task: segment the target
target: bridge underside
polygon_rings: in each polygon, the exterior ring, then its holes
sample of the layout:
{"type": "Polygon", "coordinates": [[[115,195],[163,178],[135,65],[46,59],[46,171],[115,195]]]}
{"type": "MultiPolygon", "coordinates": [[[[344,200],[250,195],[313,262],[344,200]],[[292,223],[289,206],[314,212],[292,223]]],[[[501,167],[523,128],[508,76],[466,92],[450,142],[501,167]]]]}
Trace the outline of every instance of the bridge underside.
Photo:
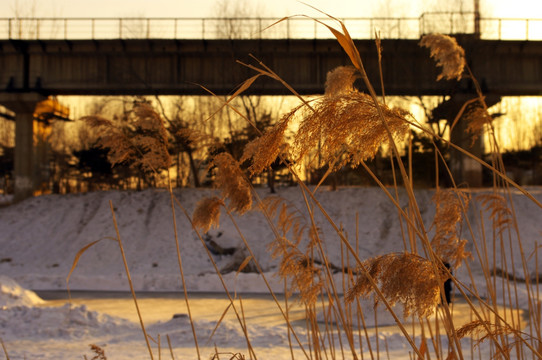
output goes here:
{"type": "MultiPolygon", "coordinates": [[[[237,61],[258,66],[256,58],[271,69],[301,94],[317,94],[323,92],[327,72],[337,66],[349,64],[349,60],[336,40],[76,40],[24,41],[6,40],[0,42],[0,92],[75,95],[190,95],[209,94],[203,87],[217,94],[232,94],[236,86],[257,73],[237,61]]],[[[481,40],[465,37],[458,39],[466,51],[469,65],[486,92],[501,95],[542,95],[542,42],[481,40]]],[[[473,91],[470,81],[435,81],[439,71],[426,48],[419,48],[417,40],[383,40],[383,72],[386,95],[437,95],[473,91]]],[[[380,87],[377,53],[374,41],[362,40],[356,42],[369,77],[378,91],[380,87]]],[[[262,95],[287,95],[291,92],[278,81],[262,76],[250,88],[247,93],[262,95]]]]}

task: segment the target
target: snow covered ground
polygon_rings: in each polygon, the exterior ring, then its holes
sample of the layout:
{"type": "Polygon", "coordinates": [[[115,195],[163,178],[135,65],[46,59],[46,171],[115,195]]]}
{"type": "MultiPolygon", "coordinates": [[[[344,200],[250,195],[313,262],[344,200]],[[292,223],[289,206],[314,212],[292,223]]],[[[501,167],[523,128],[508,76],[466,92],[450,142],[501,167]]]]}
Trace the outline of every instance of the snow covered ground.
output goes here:
{"type": "MultiPolygon", "coordinates": [[[[44,302],[29,290],[66,290],[66,279],[78,251],[91,242],[103,239],[83,253],[71,277],[69,285],[72,290],[129,291],[128,283],[117,243],[108,239],[115,236],[109,201],[113,204],[132,279],[137,292],[179,291],[181,287],[169,195],[164,190],[148,190],[140,192],[105,192],[71,195],[50,195],[33,198],[17,204],[0,208],[0,335],[11,359],[59,359],[93,357],[88,345],[92,343],[103,346],[109,359],[132,359],[149,358],[139,323],[115,313],[91,309],[83,303],[62,304],[58,302],[44,302]]],[[[352,244],[356,243],[356,214],[358,214],[359,253],[361,258],[402,250],[403,244],[396,210],[381,190],[373,188],[342,188],[336,191],[321,190],[317,196],[330,216],[345,229],[352,244]]],[[[191,229],[185,215],[177,207],[176,216],[184,272],[188,291],[193,292],[223,292],[222,286],[199,239],[191,229]]],[[[277,263],[269,255],[267,246],[273,239],[273,234],[261,213],[254,211],[235,218],[274,290],[281,293],[283,285],[275,275],[277,263]]],[[[195,319],[196,330],[201,341],[202,358],[208,358],[216,344],[221,352],[248,354],[244,337],[235,320],[225,319],[211,340],[207,341],[217,321],[201,315],[195,319]]],[[[248,325],[252,343],[261,359],[291,359],[288,345],[288,335],[284,324],[259,320],[256,311],[248,325]]],[[[176,358],[196,358],[190,325],[186,317],[146,323],[148,332],[156,341],[161,334],[162,357],[170,358],[165,335],[170,337],[176,358]]],[[[514,193],[513,200],[530,273],[535,271],[534,252],[536,242],[542,241],[542,210],[520,193],[514,193]]],[[[230,251],[225,255],[213,254],[220,269],[235,268],[248,255],[232,222],[222,213],[220,228],[211,230],[207,239],[230,251]]],[[[380,340],[382,352],[385,344],[393,359],[409,359],[409,347],[396,329],[387,327],[369,337],[374,344],[380,340]]],[[[268,291],[259,275],[232,271],[224,276],[229,289],[238,293],[262,293],[268,291]]],[[[331,227],[317,214],[326,249],[333,264],[341,264],[341,247],[331,227]]],[[[180,189],[174,191],[180,203],[191,213],[199,199],[212,194],[213,190],[180,189]]],[[[417,197],[424,222],[430,227],[434,212],[431,190],[418,190],[417,197]]],[[[279,189],[279,195],[305,213],[303,199],[298,187],[279,189]]],[[[481,226],[476,214],[483,208],[475,201],[469,213],[476,234],[480,234],[481,226]]],[[[519,249],[507,251],[519,275],[524,277],[519,249]]],[[[472,270],[481,296],[485,295],[480,267],[473,261],[472,270]]],[[[518,288],[519,306],[525,308],[528,300],[525,289],[518,288]]],[[[206,307],[216,312],[219,305],[204,301],[199,305],[203,315],[206,307]]],[[[467,284],[471,282],[463,267],[457,272],[458,279],[467,284]]],[[[530,192],[542,202],[542,190],[533,187],[530,192]]],[[[383,312],[379,317],[381,326],[387,321],[383,312]]],[[[270,306],[256,302],[255,309],[270,306]]],[[[488,234],[490,227],[487,213],[485,222],[488,234]]],[[[269,194],[262,188],[260,195],[264,197],[269,194]]],[[[407,204],[403,193],[401,205],[407,204]]],[[[471,240],[468,249],[475,251],[471,240]]],[[[157,355],[159,346],[152,343],[157,355]]],[[[511,260],[508,269],[512,271],[511,260]]]]}

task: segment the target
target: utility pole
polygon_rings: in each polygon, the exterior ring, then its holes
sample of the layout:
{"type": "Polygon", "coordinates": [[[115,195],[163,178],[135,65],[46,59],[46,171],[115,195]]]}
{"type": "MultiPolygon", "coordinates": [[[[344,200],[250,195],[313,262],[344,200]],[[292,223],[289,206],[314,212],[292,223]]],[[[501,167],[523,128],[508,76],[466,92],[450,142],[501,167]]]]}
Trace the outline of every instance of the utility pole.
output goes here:
{"type": "Polygon", "coordinates": [[[474,0],[474,33],[477,39],[481,37],[480,24],[480,0],[474,0]]]}

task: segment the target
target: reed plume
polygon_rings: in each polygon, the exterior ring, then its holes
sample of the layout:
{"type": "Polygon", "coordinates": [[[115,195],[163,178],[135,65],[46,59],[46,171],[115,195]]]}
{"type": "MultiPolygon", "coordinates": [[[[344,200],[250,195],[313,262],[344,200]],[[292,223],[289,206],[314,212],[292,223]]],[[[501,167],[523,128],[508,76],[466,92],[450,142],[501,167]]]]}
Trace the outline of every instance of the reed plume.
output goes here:
{"type": "MultiPolygon", "coordinates": [[[[300,117],[301,121],[298,132],[295,134],[291,151],[291,158],[298,162],[312,150],[319,149],[321,160],[333,169],[337,169],[347,164],[353,167],[368,159],[372,159],[382,145],[389,143],[389,136],[371,96],[353,89],[353,83],[356,78],[353,67],[342,67],[328,73],[328,79],[326,93],[323,97],[317,99],[312,107],[301,106],[296,109],[296,116],[300,117]]],[[[381,103],[377,105],[381,108],[388,127],[394,140],[404,138],[408,130],[408,124],[405,118],[409,115],[406,111],[399,109],[392,109],[381,103]]]]}
{"type": "Polygon", "coordinates": [[[135,101],[132,109],[128,115],[127,124],[116,124],[109,120],[100,116],[87,116],[82,118],[89,126],[97,130],[98,136],[98,146],[108,150],[108,159],[112,165],[127,163],[134,167],[140,167],[145,171],[157,172],[160,170],[169,168],[171,161],[168,149],[168,134],[161,117],[147,101],[135,101]]]}
{"type": "Polygon", "coordinates": [[[290,285],[288,289],[291,293],[298,291],[300,296],[300,300],[309,305],[315,304],[323,287],[323,280],[321,276],[321,270],[315,266],[314,262],[311,257],[304,253],[299,249],[298,244],[294,244],[284,237],[280,237],[270,244],[271,253],[273,258],[280,258],[280,262],[278,274],[281,278],[288,280],[290,285]]]}
{"type": "Polygon", "coordinates": [[[124,133],[122,129],[116,125],[110,120],[100,116],[95,115],[82,117],[82,120],[92,128],[95,129],[98,136],[98,145],[99,147],[108,151],[108,160],[113,166],[127,162],[137,156],[137,152],[135,147],[128,136],[124,133]]]}
{"type": "Polygon", "coordinates": [[[471,146],[477,139],[483,132],[484,126],[491,124],[494,118],[489,114],[487,110],[480,101],[478,101],[468,108],[469,109],[464,116],[464,120],[467,121],[467,132],[472,135],[471,146]]]}
{"type": "Polygon", "coordinates": [[[356,68],[352,66],[340,66],[328,72],[326,78],[325,91],[325,95],[331,96],[335,95],[339,95],[344,93],[348,93],[354,91],[353,83],[356,79],[360,78],[360,74],[356,68]]]}
{"type": "Polygon", "coordinates": [[[290,113],[284,116],[281,120],[267,131],[261,136],[253,140],[246,145],[240,161],[242,163],[248,160],[251,160],[251,164],[248,169],[251,175],[256,175],[261,173],[271,166],[271,165],[281,153],[285,153],[288,147],[288,146],[284,138],[284,134],[291,118],[290,113]]]}
{"type": "Polygon", "coordinates": [[[499,234],[512,226],[512,213],[508,206],[505,198],[501,195],[493,193],[488,194],[482,194],[477,196],[476,199],[480,201],[485,209],[489,214],[495,228],[499,234]]]}
{"type": "Polygon", "coordinates": [[[466,65],[464,49],[458,45],[456,40],[448,35],[438,34],[429,34],[424,36],[423,36],[419,44],[430,49],[431,57],[437,61],[437,66],[442,67],[442,72],[437,76],[437,80],[444,78],[447,80],[460,80],[465,66],[466,65]]]}
{"type": "Polygon", "coordinates": [[[229,199],[229,208],[234,211],[242,214],[251,209],[252,205],[252,201],[251,186],[245,177],[237,161],[228,153],[222,152],[217,155],[213,158],[212,163],[218,170],[214,180],[214,185],[222,191],[223,197],[229,199]]]}
{"type": "Polygon", "coordinates": [[[286,200],[277,196],[270,196],[263,199],[258,205],[259,209],[268,215],[271,219],[276,218],[276,225],[278,230],[282,236],[287,236],[287,234],[291,232],[292,243],[296,245],[299,244],[308,226],[307,221],[302,213],[294,206],[286,202],[286,200]]]}
{"type": "Polygon", "coordinates": [[[450,189],[444,190],[439,189],[433,197],[436,207],[436,211],[433,223],[435,230],[435,234],[431,242],[431,246],[435,254],[443,261],[449,263],[452,268],[456,268],[460,266],[463,261],[471,256],[470,252],[466,251],[467,240],[459,238],[459,227],[462,221],[464,211],[468,208],[469,198],[467,194],[463,191],[450,189]]]}
{"type": "MultiPolygon", "coordinates": [[[[359,266],[358,275],[354,285],[346,293],[345,300],[350,303],[357,297],[369,297],[374,290],[367,274],[379,285],[379,289],[391,306],[399,302],[403,304],[404,317],[408,317],[411,313],[421,317],[431,315],[435,308],[441,301],[440,286],[448,277],[444,269],[440,270],[438,278],[435,274],[433,265],[430,261],[412,253],[392,253],[376,257],[365,261],[359,266]]],[[[375,295],[375,303],[378,304],[379,300],[375,295]]]]}
{"type": "MultiPolygon", "coordinates": [[[[476,336],[478,337],[476,344],[477,345],[484,341],[488,339],[493,338],[500,336],[513,334],[514,336],[518,336],[518,333],[512,328],[508,325],[503,323],[499,324],[493,324],[488,321],[484,320],[474,320],[464,325],[456,330],[456,334],[459,339],[469,336],[473,337],[476,336]]],[[[509,348],[503,348],[503,350],[508,351],[511,349],[509,348]]]]}
{"type": "Polygon", "coordinates": [[[252,203],[251,186],[245,178],[243,172],[240,168],[239,163],[228,153],[222,152],[214,156],[210,166],[215,166],[217,170],[214,180],[214,185],[222,191],[222,199],[215,197],[206,198],[198,202],[192,216],[194,226],[201,229],[203,232],[207,232],[212,226],[219,227],[220,207],[224,205],[224,198],[229,199],[229,209],[242,214],[251,209],[252,203]]]}
{"type": "Polygon", "coordinates": [[[223,201],[217,197],[209,197],[201,200],[196,204],[196,208],[193,214],[193,225],[198,228],[199,228],[205,233],[209,231],[212,226],[219,227],[220,207],[224,205],[223,201]]]}
{"type": "Polygon", "coordinates": [[[200,131],[188,128],[180,128],[175,134],[178,138],[188,146],[195,145],[199,147],[205,146],[212,152],[217,150],[223,148],[223,144],[221,143],[215,138],[207,134],[200,131]]]}

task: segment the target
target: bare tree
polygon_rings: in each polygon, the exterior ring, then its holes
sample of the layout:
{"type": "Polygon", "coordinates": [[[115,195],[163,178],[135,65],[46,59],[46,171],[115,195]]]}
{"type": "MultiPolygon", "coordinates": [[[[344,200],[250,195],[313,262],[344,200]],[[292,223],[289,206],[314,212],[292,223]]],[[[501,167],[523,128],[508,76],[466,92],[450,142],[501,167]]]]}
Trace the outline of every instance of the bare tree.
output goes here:
{"type": "Polygon", "coordinates": [[[215,17],[217,20],[215,26],[217,38],[234,39],[258,37],[261,30],[261,23],[256,18],[260,16],[263,12],[263,8],[254,7],[254,3],[246,0],[217,0],[216,4],[215,17]]]}

